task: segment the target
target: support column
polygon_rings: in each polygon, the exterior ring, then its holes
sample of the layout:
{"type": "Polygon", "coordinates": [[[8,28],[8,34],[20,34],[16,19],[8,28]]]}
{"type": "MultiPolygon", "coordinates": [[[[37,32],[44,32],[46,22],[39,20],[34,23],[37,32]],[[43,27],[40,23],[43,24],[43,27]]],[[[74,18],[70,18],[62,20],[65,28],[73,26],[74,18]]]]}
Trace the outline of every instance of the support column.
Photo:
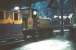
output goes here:
{"type": "Polygon", "coordinates": [[[63,12],[64,0],[60,0],[60,6],[61,18],[61,36],[64,36],[64,23],[63,16],[63,12]]]}

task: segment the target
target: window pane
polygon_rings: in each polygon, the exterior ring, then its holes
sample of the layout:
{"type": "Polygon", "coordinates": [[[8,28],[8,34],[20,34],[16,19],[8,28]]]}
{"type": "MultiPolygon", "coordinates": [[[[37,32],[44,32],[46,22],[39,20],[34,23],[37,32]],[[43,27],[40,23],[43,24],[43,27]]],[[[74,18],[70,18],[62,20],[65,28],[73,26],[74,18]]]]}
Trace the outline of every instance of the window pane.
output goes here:
{"type": "Polygon", "coordinates": [[[14,20],[18,20],[18,13],[14,13],[14,20]]]}
{"type": "Polygon", "coordinates": [[[0,11],[0,19],[3,19],[4,17],[4,15],[2,11],[0,11]]]}

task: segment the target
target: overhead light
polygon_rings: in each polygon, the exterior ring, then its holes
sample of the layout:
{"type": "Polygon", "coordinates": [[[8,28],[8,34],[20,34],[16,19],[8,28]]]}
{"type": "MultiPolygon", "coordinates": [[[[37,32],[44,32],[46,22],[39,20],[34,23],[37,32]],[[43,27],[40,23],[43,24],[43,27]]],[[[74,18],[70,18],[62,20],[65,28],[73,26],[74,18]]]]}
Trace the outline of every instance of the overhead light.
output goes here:
{"type": "Polygon", "coordinates": [[[15,10],[19,10],[21,8],[19,6],[15,6],[14,9],[15,10]]]}
{"type": "Polygon", "coordinates": [[[33,11],[33,15],[37,15],[37,11],[33,11]]]}

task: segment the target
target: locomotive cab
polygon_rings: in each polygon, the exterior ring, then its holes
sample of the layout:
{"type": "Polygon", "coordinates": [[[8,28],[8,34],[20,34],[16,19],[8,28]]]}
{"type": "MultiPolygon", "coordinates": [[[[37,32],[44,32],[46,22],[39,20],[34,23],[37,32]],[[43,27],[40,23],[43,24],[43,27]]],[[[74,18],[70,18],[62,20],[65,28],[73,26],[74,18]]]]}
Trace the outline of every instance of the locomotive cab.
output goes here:
{"type": "Polygon", "coordinates": [[[6,43],[10,42],[8,43],[13,42],[18,41],[16,42],[24,41],[24,37],[22,33],[22,19],[20,15],[20,12],[10,11],[0,11],[0,44],[4,44],[6,42],[6,43]],[[5,42],[1,42],[4,41],[5,41],[5,42]]]}

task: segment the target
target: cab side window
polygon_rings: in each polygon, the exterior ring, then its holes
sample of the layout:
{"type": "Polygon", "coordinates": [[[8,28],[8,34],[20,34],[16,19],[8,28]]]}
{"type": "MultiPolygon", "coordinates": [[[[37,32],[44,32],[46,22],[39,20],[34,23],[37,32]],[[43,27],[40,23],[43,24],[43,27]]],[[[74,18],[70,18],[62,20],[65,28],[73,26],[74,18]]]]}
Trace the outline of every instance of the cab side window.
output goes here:
{"type": "Polygon", "coordinates": [[[14,20],[18,20],[18,13],[14,13],[14,20]]]}
{"type": "Polygon", "coordinates": [[[0,19],[3,19],[4,17],[4,12],[0,11],[0,19]]]}

